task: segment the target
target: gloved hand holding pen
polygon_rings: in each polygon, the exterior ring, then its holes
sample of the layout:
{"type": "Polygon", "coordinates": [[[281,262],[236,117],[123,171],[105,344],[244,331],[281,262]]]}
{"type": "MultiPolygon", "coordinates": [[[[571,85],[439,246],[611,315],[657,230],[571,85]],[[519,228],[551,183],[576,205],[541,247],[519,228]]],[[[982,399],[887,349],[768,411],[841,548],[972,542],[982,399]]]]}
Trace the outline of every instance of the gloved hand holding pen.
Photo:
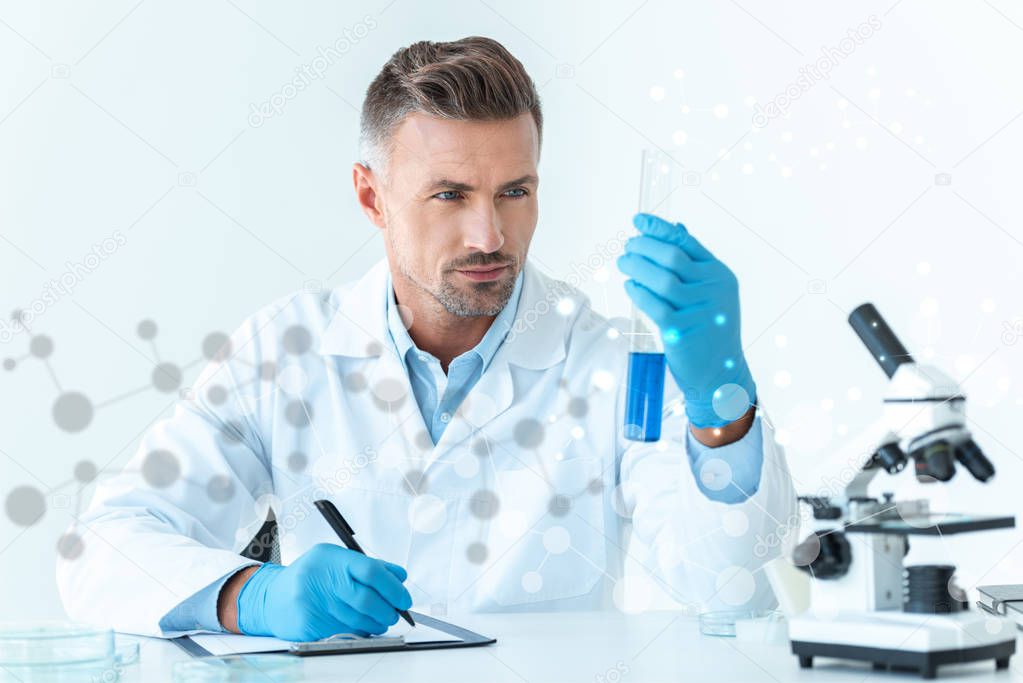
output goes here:
{"type": "Polygon", "coordinates": [[[248,578],[237,597],[237,627],[242,634],[273,636],[294,641],[310,641],[345,632],[363,636],[383,633],[399,619],[398,610],[408,610],[412,605],[411,596],[403,584],[408,575],[402,567],[332,544],[322,543],[314,546],[290,565],[264,564],[248,578]]]}
{"type": "Polygon", "coordinates": [[[741,343],[738,282],[734,274],[680,224],[673,224],[651,214],[639,213],[634,218],[634,224],[641,234],[626,241],[624,254],[616,261],[619,269],[631,278],[624,283],[628,297],[661,329],[667,365],[685,397],[685,409],[691,424],[697,427],[720,427],[738,418],[756,401],[756,387],[744,356],[741,343]]]}

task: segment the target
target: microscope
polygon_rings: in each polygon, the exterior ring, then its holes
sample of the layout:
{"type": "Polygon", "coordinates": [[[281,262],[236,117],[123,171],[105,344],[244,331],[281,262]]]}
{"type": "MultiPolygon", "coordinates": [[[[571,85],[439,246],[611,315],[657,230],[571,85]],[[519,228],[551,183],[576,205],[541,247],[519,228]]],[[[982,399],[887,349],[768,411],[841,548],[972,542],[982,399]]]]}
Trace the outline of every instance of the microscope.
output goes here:
{"type": "Polygon", "coordinates": [[[983,517],[930,511],[928,499],[896,501],[890,492],[879,498],[868,495],[867,486],[878,473],[898,474],[911,462],[918,482],[929,483],[947,482],[955,475],[957,463],[982,483],[994,475],[993,466],[973,440],[965,422],[965,397],[954,380],[934,367],[916,363],[872,304],[866,302],[849,314],[849,323],[889,378],[882,417],[867,436],[868,447],[853,456],[833,495],[799,496],[813,510],[813,531],[792,550],[792,563],[811,576],[810,609],[789,619],[789,638],[801,668],[812,668],[814,656],[872,662],[874,670],[912,670],[933,679],[940,665],[995,659],[996,669],[1005,669],[1015,649],[1016,629],[1013,621],[970,610],[965,593],[954,581],[955,566],[944,564],[904,566],[910,537],[935,537],[1014,526],[1014,516],[983,517]]]}

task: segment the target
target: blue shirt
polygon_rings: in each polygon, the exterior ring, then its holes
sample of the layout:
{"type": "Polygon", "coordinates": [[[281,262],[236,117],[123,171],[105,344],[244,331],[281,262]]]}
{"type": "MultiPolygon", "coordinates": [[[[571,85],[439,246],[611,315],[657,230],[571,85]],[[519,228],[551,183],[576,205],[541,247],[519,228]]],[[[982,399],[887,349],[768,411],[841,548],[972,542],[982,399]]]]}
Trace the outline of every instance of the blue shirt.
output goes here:
{"type": "Polygon", "coordinates": [[[454,413],[487,368],[514,322],[523,281],[523,271],[519,272],[511,297],[477,345],[451,360],[446,375],[438,359],[429,353],[418,349],[411,338],[399,314],[390,273],[387,278],[387,320],[391,339],[398,356],[404,361],[414,395],[434,444],[437,443],[454,413]]]}
{"type": "MultiPolygon", "coordinates": [[[[397,310],[390,274],[387,278],[387,318],[390,337],[398,356],[404,360],[414,395],[433,442],[437,443],[454,413],[487,368],[514,322],[523,281],[523,272],[519,272],[511,298],[477,345],[453,359],[446,374],[435,356],[417,349],[397,310]]],[[[714,501],[730,504],[743,502],[758,489],[763,458],[761,429],[758,415],[746,435],[736,442],[714,448],[703,445],[686,429],[687,454],[697,485],[703,494],[714,501]],[[705,464],[714,458],[725,462],[732,472],[729,485],[719,489],[708,488],[700,475],[705,464]]],[[[217,601],[220,590],[231,575],[227,575],[184,601],[160,622],[164,630],[194,630],[223,631],[217,616],[217,601]]],[[[721,472],[724,468],[716,462],[711,471],[721,472]]]]}

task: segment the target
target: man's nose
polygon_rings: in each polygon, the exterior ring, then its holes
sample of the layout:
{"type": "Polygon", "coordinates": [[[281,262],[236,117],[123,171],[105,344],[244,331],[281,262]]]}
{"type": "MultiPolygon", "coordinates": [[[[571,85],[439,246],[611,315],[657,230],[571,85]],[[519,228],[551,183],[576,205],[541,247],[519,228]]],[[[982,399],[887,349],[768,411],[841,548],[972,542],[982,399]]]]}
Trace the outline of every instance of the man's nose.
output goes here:
{"type": "Polygon", "coordinates": [[[464,246],[469,249],[478,250],[485,253],[492,253],[497,251],[503,246],[505,239],[502,232],[496,212],[490,207],[480,207],[473,210],[467,220],[464,237],[464,246]]]}

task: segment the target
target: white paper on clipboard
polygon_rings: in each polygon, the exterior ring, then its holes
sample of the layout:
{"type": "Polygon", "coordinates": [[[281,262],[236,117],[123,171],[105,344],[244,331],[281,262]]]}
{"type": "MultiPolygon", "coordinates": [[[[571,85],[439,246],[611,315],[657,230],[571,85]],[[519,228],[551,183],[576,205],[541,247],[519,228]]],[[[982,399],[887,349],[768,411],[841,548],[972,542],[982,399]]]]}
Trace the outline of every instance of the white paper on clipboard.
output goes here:
{"type": "MultiPolygon", "coordinates": [[[[214,656],[280,651],[286,651],[293,642],[272,637],[252,636],[233,634],[194,634],[190,639],[214,656]]],[[[406,643],[431,642],[459,642],[460,638],[421,623],[413,628],[401,619],[384,634],[385,637],[404,636],[406,643]]]]}

